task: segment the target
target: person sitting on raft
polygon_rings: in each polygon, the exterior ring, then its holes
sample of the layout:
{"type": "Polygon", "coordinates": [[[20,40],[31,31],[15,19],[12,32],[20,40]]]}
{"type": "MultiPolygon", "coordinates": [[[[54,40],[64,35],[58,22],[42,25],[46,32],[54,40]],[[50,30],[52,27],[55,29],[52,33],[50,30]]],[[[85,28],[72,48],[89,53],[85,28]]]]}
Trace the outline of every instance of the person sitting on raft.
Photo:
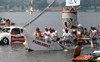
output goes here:
{"type": "Polygon", "coordinates": [[[34,36],[40,37],[44,37],[42,35],[42,31],[39,31],[41,30],[37,27],[36,26],[36,31],[34,32],[34,36]]]}
{"type": "Polygon", "coordinates": [[[81,50],[83,43],[80,39],[78,42],[78,44],[75,48],[72,56],[72,60],[74,60],[76,57],[80,55],[81,51],[81,50]]]}
{"type": "Polygon", "coordinates": [[[71,46],[72,41],[71,43],[72,39],[72,34],[70,33],[68,33],[68,28],[65,28],[65,33],[62,34],[64,35],[60,38],[64,38],[58,42],[61,43],[62,41],[64,46],[66,42],[71,44],[69,45],[71,46]]]}

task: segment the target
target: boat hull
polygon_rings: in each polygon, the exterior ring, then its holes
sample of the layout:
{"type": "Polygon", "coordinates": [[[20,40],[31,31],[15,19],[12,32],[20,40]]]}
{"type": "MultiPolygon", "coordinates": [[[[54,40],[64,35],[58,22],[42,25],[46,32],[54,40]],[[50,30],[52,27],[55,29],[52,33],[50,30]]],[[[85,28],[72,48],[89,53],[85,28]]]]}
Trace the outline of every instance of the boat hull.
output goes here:
{"type": "Polygon", "coordinates": [[[60,50],[64,48],[61,48],[59,44],[57,42],[49,41],[51,40],[46,40],[42,38],[33,36],[34,35],[26,34],[25,33],[26,39],[26,48],[33,50],[60,50]]]}

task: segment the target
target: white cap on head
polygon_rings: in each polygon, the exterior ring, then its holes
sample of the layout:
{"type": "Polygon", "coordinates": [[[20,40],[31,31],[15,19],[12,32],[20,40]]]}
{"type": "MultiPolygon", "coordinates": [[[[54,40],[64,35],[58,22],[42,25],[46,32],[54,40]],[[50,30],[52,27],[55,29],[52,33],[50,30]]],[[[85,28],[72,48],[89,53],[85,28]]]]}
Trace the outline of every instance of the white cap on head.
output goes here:
{"type": "Polygon", "coordinates": [[[48,29],[46,25],[45,29],[48,29]]]}
{"type": "Polygon", "coordinates": [[[74,32],[75,32],[75,30],[71,30],[74,32]]]}
{"type": "Polygon", "coordinates": [[[57,31],[54,32],[57,33],[57,31]]]}
{"type": "Polygon", "coordinates": [[[82,27],[82,24],[78,24],[78,27],[82,27]]]}
{"type": "Polygon", "coordinates": [[[92,27],[95,28],[94,24],[92,27]]]}

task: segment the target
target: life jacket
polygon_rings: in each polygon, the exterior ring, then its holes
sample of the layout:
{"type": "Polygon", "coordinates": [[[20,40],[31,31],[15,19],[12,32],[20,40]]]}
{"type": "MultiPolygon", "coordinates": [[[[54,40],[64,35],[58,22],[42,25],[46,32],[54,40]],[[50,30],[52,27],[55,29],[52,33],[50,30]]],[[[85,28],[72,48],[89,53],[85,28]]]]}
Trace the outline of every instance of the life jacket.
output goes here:
{"type": "Polygon", "coordinates": [[[76,31],[76,36],[79,37],[81,33],[80,31],[76,31]],[[80,32],[80,34],[77,33],[80,32]]]}
{"type": "Polygon", "coordinates": [[[83,35],[82,33],[81,38],[84,38],[84,34],[83,35]]]}
{"type": "MultiPolygon", "coordinates": [[[[80,31],[76,31],[76,36],[79,37],[81,33],[80,31]],[[80,32],[80,34],[77,33],[80,32]]],[[[81,38],[84,38],[84,34],[83,35],[82,33],[81,38]]]]}
{"type": "Polygon", "coordinates": [[[3,23],[6,23],[6,20],[4,20],[3,23]]]}
{"type": "Polygon", "coordinates": [[[8,24],[6,21],[5,26],[6,27],[7,27],[11,25],[10,21],[10,19],[8,24]]]}
{"type": "Polygon", "coordinates": [[[34,34],[35,36],[42,37],[41,33],[43,32],[41,31],[40,30],[37,36],[37,31],[35,31],[34,34]]]}

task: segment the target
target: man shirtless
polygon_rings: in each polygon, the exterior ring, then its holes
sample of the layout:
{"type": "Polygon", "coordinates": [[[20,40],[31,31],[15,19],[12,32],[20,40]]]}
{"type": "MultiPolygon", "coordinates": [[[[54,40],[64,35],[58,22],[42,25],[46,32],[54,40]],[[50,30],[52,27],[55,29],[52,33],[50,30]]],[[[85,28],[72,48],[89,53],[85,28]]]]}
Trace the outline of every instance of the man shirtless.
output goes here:
{"type": "Polygon", "coordinates": [[[83,44],[81,40],[80,41],[79,39],[78,44],[75,48],[73,53],[72,60],[75,60],[73,59],[80,55],[82,46],[83,44]]]}

